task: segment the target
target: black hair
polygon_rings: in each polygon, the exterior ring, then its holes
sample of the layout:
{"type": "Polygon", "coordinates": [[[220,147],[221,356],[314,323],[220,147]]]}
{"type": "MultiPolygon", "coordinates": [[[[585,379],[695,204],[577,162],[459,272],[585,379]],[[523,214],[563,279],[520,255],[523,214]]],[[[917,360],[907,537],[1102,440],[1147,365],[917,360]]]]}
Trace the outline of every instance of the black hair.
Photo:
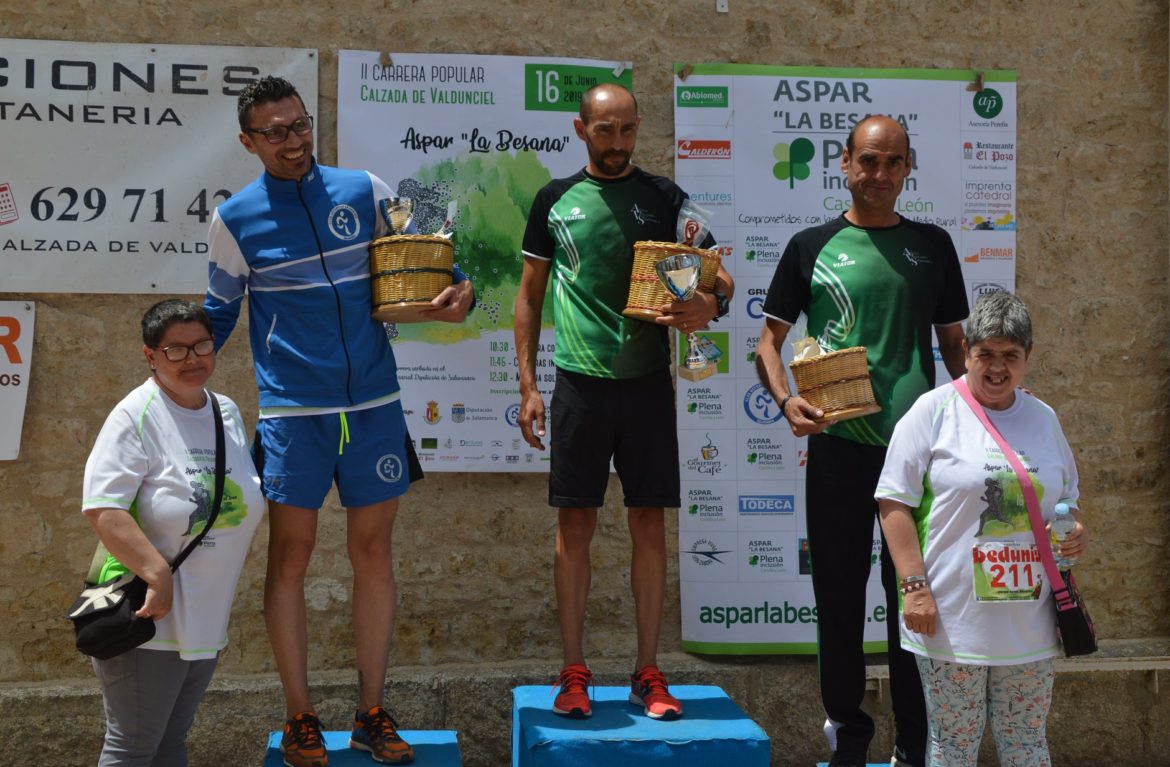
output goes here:
{"type": "Polygon", "coordinates": [[[141,323],[143,343],[155,349],[161,342],[167,330],[174,324],[186,322],[197,322],[203,325],[211,336],[214,337],[214,330],[210,319],[203,307],[183,299],[166,299],[151,306],[142,317],[141,323]]]}
{"type": "Polygon", "coordinates": [[[255,81],[246,86],[238,95],[237,110],[239,123],[241,130],[246,130],[250,127],[248,123],[252,109],[259,104],[272,103],[291,97],[296,97],[304,109],[304,103],[295,87],[287,80],[281,77],[269,75],[255,81]]]}

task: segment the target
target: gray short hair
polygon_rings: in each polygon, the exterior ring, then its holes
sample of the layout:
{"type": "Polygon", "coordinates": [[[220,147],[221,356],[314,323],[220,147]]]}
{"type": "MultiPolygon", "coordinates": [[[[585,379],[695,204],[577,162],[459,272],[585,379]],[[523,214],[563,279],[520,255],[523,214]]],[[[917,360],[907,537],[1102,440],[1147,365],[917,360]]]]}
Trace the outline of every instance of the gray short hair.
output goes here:
{"type": "Polygon", "coordinates": [[[1032,348],[1033,338],[1032,323],[1026,306],[1017,296],[1005,291],[996,291],[979,297],[967,321],[965,336],[968,348],[987,340],[1002,338],[1019,345],[1026,350],[1032,348]]]}

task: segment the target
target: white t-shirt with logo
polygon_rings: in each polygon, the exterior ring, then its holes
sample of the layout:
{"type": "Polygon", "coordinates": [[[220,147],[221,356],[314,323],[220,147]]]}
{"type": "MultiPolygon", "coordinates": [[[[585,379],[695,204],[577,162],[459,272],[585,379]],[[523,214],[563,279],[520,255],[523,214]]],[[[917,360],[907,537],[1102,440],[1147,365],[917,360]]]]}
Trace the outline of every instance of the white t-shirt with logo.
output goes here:
{"type": "MultiPolygon", "coordinates": [[[[82,509],[123,508],[133,515],[153,546],[170,563],[201,529],[209,517],[215,489],[215,425],[210,400],[199,410],[186,409],[173,402],[151,378],[123,398],[106,419],[85,467],[82,509]]],[[[225,488],[220,512],[211,531],[175,572],[173,610],[156,623],[156,637],[142,646],[148,649],[178,651],[184,660],[213,659],[227,643],[227,626],[236,585],[249,545],[266,507],[249,449],[245,428],[237,406],[228,398],[218,394],[225,430],[225,488]]],[[[127,570],[111,557],[102,580],[127,570]]]]}
{"type": "MultiPolygon", "coordinates": [[[[922,395],[895,427],[875,497],[895,500],[912,508],[929,582],[939,613],[935,637],[909,631],[902,620],[901,643],[906,650],[940,660],[979,665],[1024,664],[1059,654],[1050,584],[1040,561],[1017,477],[995,442],[953,386],[944,386],[922,395]]],[[[1036,398],[1017,389],[1014,403],[1006,410],[986,412],[1031,475],[1046,522],[1052,519],[1058,501],[1077,507],[1078,477],[1073,456],[1054,410],[1036,398]]]]}

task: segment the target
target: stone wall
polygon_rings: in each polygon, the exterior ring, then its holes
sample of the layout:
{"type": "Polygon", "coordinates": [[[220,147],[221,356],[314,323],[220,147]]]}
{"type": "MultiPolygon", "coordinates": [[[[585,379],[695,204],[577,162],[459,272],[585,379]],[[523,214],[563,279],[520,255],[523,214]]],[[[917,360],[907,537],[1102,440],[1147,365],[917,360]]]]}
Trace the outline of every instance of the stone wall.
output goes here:
{"type": "MultiPolygon", "coordinates": [[[[319,156],[325,163],[335,161],[336,71],[338,49],[598,57],[632,60],[644,119],[637,159],[651,171],[671,174],[671,65],[677,61],[836,66],[1017,69],[1019,78],[1019,292],[1033,309],[1037,342],[1027,384],[1059,410],[1080,466],[1083,503],[1095,542],[1083,565],[1083,584],[1103,636],[1121,640],[1170,635],[1170,595],[1163,578],[1170,523],[1167,513],[1167,330],[1167,7],[1164,0],[1119,0],[1109,3],[1002,0],[823,0],[802,4],[730,0],[730,14],[717,14],[714,0],[596,0],[480,3],[463,0],[323,0],[313,3],[141,3],[128,0],[74,0],[9,8],[0,18],[0,37],[83,41],[317,47],[320,52],[319,156]]],[[[154,296],[0,294],[0,298],[37,301],[34,364],[20,460],[0,464],[0,561],[8,575],[0,585],[0,683],[26,684],[91,675],[72,647],[63,611],[74,595],[94,539],[77,506],[85,457],[109,408],[145,376],[136,322],[154,296]]],[[[395,537],[401,606],[392,665],[493,662],[545,658],[551,676],[560,659],[550,570],[555,526],[542,475],[432,475],[406,497],[395,537]]],[[[308,579],[311,663],[317,669],[352,667],[344,520],[333,495],[321,517],[320,544],[308,579]]],[[[587,649],[593,657],[630,659],[634,652],[625,521],[615,480],[598,529],[587,649]]],[[[263,673],[273,669],[260,611],[267,533],[261,528],[241,582],[222,672],[263,673]]],[[[255,419],[255,392],[245,334],[238,330],[221,355],[214,385],[237,399],[249,420],[255,419]]],[[[680,642],[676,566],[672,565],[662,649],[677,650],[680,642]]]]}

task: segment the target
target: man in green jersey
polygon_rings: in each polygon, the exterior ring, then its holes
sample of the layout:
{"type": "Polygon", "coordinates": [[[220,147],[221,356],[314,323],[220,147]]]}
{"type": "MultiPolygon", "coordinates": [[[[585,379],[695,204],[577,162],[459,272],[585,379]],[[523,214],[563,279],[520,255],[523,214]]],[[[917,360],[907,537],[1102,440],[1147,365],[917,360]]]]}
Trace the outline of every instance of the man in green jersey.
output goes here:
{"type": "Polygon", "coordinates": [[[694,300],[663,305],[664,316],[654,323],[622,317],[629,289],[635,240],[676,241],[676,221],[686,194],[670,180],[644,172],[631,163],[640,119],[633,94],[617,84],[602,84],[585,93],[574,128],[588,151],[588,165],[574,176],[549,182],[534,199],[523,241],[524,266],[515,308],[515,333],[521,390],[520,429],[529,445],[544,450],[545,404],[536,382],[536,360],[544,296],[551,273],[553,279],[556,381],[551,409],[550,505],[559,509],[554,575],[564,656],[554,711],[573,718],[591,715],[588,687],[591,676],[582,653],[585,611],[591,576],[589,549],[607,484],[611,457],[621,480],[633,547],[631,575],[638,643],[630,700],[652,718],[675,719],[683,713],[657,666],[656,654],[665,593],[666,552],[663,508],[679,506],[680,487],[674,394],[670,370],[668,326],[689,333],[726,313],[732,289],[731,277],[721,268],[714,293],[697,293],[694,300]]]}
{"type": "MultiPolygon", "coordinates": [[[[968,305],[957,255],[949,235],[939,227],[903,219],[894,208],[912,165],[909,136],[900,124],[885,116],[864,119],[851,130],[841,162],[852,206],[837,220],[795,234],[779,262],[764,305],[765,323],[757,349],[757,368],[796,437],[809,436],[806,508],[814,593],[817,605],[820,683],[833,766],[864,765],[875,723],[861,708],[865,687],[863,644],[866,594],[877,505],[873,496],[894,425],[919,396],[934,386],[933,326],[945,366],[953,378],[964,374],[961,321],[967,317],[968,305]],[[791,391],[780,354],[781,345],[802,311],[808,318],[808,331],[826,351],[865,345],[875,397],[882,412],[833,424],[821,411],[791,391]]],[[[899,647],[897,576],[883,544],[881,577],[886,594],[891,690],[896,729],[894,765],[924,765],[927,732],[923,696],[913,655],[899,647]]]]}

